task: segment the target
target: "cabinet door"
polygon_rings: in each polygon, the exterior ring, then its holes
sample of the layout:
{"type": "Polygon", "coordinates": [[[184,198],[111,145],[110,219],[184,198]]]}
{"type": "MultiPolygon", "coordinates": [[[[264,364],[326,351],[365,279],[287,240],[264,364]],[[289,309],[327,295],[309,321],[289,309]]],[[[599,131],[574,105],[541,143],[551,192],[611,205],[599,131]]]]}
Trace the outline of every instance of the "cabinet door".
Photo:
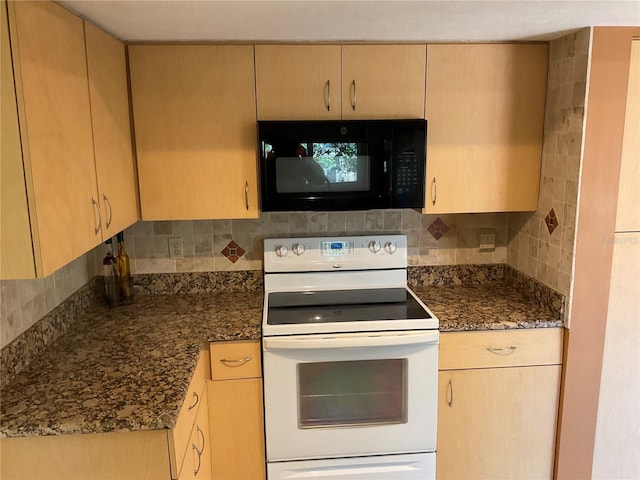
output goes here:
{"type": "Polygon", "coordinates": [[[0,2],[1,39],[0,43],[1,77],[1,116],[0,125],[1,129],[0,178],[0,268],[0,279],[33,278],[35,273],[30,226],[25,186],[14,84],[6,9],[6,1],[0,2]]]}
{"type": "Polygon", "coordinates": [[[426,213],[532,211],[537,209],[541,160],[547,65],[547,45],[453,45],[429,45],[427,51],[426,116],[428,120],[426,213]]]}
{"type": "Polygon", "coordinates": [[[342,49],[342,118],[347,119],[408,118],[424,118],[424,93],[426,50],[426,45],[344,45],[342,49]]]}
{"type": "Polygon", "coordinates": [[[258,120],[337,119],[341,118],[341,45],[256,45],[255,49],[257,102],[258,120]]]}
{"type": "Polygon", "coordinates": [[[95,167],[94,163],[83,20],[53,2],[10,2],[9,7],[14,66],[28,197],[38,275],[48,275],[101,242],[95,167]]]}
{"type": "Polygon", "coordinates": [[[125,48],[122,43],[88,22],[85,22],[86,43],[94,146],[99,195],[102,206],[103,234],[105,238],[111,237],[137,221],[138,217],[137,194],[131,138],[125,48]]]}
{"type": "Polygon", "coordinates": [[[640,182],[640,39],[632,41],[631,55],[623,143],[616,222],[615,231],[640,231],[640,190],[639,186],[640,182]]]}
{"type": "Polygon", "coordinates": [[[207,382],[209,387],[209,408],[212,449],[212,478],[257,480],[265,478],[265,462],[263,418],[262,385],[261,378],[213,381],[207,382]]]}
{"type": "Polygon", "coordinates": [[[552,478],[561,366],[557,365],[545,366],[444,371],[439,372],[438,430],[436,473],[437,479],[533,479],[552,478]]]}
{"type": "MultiPolygon", "coordinates": [[[[203,392],[204,397],[197,414],[190,437],[189,444],[179,478],[179,480],[195,479],[202,480],[210,480],[214,477],[212,476],[211,453],[211,441],[209,425],[209,418],[206,389],[203,392]]],[[[217,478],[226,478],[224,477],[216,477],[217,478]]]]}
{"type": "Polygon", "coordinates": [[[129,47],[131,85],[140,192],[142,220],[234,218],[255,218],[258,214],[257,196],[256,123],[253,46],[245,45],[138,45],[129,47]]]}

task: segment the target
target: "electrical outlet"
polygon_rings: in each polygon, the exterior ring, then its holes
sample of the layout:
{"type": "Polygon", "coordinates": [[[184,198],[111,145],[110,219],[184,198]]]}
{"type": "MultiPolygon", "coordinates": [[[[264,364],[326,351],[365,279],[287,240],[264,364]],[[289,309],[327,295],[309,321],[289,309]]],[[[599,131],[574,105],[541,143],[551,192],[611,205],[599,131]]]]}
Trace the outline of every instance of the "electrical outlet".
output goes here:
{"type": "Polygon", "coordinates": [[[489,228],[485,229],[481,229],[478,231],[479,243],[479,250],[482,252],[490,252],[495,251],[496,236],[495,229],[489,228]]]}
{"type": "Polygon", "coordinates": [[[169,249],[169,258],[183,258],[183,243],[181,237],[173,237],[168,239],[169,249]]]}

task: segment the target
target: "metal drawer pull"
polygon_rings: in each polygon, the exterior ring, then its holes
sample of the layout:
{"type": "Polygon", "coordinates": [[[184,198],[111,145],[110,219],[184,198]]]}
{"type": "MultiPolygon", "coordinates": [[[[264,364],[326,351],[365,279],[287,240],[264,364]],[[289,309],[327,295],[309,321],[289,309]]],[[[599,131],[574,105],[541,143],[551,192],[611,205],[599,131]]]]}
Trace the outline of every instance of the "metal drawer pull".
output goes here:
{"type": "Polygon", "coordinates": [[[99,205],[97,201],[92,197],[92,203],[95,207],[98,213],[98,223],[95,227],[94,230],[94,234],[96,234],[97,235],[101,228],[102,222],[101,213],[99,205]]]}
{"type": "Polygon", "coordinates": [[[511,346],[502,348],[487,347],[487,350],[491,352],[492,353],[499,355],[508,355],[512,353],[516,350],[517,346],[511,346]]]}
{"type": "Polygon", "coordinates": [[[351,98],[352,110],[355,111],[356,109],[356,83],[354,79],[351,84],[351,98]]]}
{"type": "Polygon", "coordinates": [[[226,366],[234,368],[239,367],[247,363],[252,360],[252,357],[243,357],[245,358],[237,359],[220,359],[220,362],[226,366]]]}
{"type": "Polygon", "coordinates": [[[437,190],[436,179],[434,176],[432,184],[432,204],[434,205],[436,204],[437,194],[437,190]]]}
{"type": "Polygon", "coordinates": [[[249,210],[249,190],[248,181],[245,181],[245,202],[246,210],[249,210]]]}
{"type": "Polygon", "coordinates": [[[195,400],[193,404],[188,407],[188,409],[189,411],[196,407],[198,405],[199,401],[199,397],[197,393],[197,392],[194,391],[192,396],[196,399],[195,400]]]}
{"type": "Polygon", "coordinates": [[[202,440],[202,448],[200,449],[194,444],[196,443],[192,443],[192,447],[195,452],[197,453],[198,457],[197,467],[195,468],[194,469],[194,476],[197,476],[201,467],[201,456],[204,451],[205,447],[205,437],[203,432],[199,426],[200,425],[196,425],[196,427],[197,431],[201,434],[202,440]]]}
{"type": "Polygon", "coordinates": [[[110,202],[106,194],[103,194],[103,198],[104,200],[107,204],[109,208],[109,215],[108,219],[106,223],[106,228],[108,229],[110,226],[112,222],[112,207],[110,202]]]}
{"type": "Polygon", "coordinates": [[[327,111],[330,111],[331,107],[330,90],[330,80],[327,80],[326,84],[327,100],[326,104],[327,106],[327,111]]]}
{"type": "Polygon", "coordinates": [[[448,387],[449,391],[449,398],[448,403],[447,401],[449,407],[452,407],[453,403],[454,396],[452,379],[449,379],[448,387]]]}

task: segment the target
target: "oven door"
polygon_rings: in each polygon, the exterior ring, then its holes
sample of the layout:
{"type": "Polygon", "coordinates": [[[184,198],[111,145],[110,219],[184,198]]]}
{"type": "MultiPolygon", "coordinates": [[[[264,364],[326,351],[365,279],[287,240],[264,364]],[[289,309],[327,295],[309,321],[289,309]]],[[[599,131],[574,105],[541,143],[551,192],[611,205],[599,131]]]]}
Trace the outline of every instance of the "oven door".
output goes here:
{"type": "Polygon", "coordinates": [[[329,458],[399,453],[434,452],[436,445],[438,351],[438,330],[403,332],[379,332],[268,337],[263,338],[266,444],[268,462],[300,459],[329,458]]]}

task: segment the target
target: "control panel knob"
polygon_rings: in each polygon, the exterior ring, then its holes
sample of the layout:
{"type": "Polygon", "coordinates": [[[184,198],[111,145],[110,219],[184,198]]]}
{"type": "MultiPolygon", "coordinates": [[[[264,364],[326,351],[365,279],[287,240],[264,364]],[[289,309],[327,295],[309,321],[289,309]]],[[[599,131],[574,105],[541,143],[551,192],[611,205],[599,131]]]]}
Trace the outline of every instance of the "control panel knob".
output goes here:
{"type": "Polygon", "coordinates": [[[294,254],[298,256],[302,255],[305,251],[305,247],[304,245],[299,243],[295,243],[292,247],[292,250],[294,254]]]}
{"type": "Polygon", "coordinates": [[[371,241],[368,246],[370,251],[374,253],[376,253],[381,250],[381,246],[380,242],[376,241],[371,241]]]}
{"type": "Polygon", "coordinates": [[[275,252],[278,257],[286,257],[288,253],[288,250],[286,246],[282,245],[278,245],[275,249],[275,252]]]}
{"type": "Polygon", "coordinates": [[[387,242],[385,245],[385,249],[389,254],[393,254],[396,252],[397,248],[397,244],[394,242],[387,242]]]}

